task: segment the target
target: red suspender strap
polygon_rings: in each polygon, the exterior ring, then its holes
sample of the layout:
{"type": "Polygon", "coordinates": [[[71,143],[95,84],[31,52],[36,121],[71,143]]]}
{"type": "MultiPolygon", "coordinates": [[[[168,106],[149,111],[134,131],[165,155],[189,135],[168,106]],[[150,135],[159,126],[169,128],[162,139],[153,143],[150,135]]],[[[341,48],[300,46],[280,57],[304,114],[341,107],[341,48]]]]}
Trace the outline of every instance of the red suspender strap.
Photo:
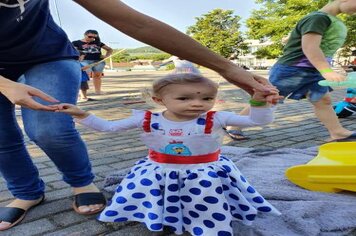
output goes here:
{"type": "Polygon", "coordinates": [[[206,123],[204,133],[206,134],[210,134],[212,132],[213,122],[214,114],[217,112],[215,111],[209,111],[206,116],[206,123]]]}
{"type": "Polygon", "coordinates": [[[151,149],[149,151],[149,158],[154,161],[156,162],[170,164],[196,164],[214,162],[218,160],[220,152],[220,150],[217,150],[216,152],[203,155],[185,156],[179,156],[161,153],[155,151],[151,149]]]}
{"type": "Polygon", "coordinates": [[[354,99],[352,98],[344,98],[344,101],[352,103],[350,102],[354,99]]]}
{"type": "Polygon", "coordinates": [[[151,132],[151,127],[150,129],[151,121],[151,114],[153,114],[149,111],[146,111],[144,117],[143,126],[143,130],[146,132],[151,132]]]}

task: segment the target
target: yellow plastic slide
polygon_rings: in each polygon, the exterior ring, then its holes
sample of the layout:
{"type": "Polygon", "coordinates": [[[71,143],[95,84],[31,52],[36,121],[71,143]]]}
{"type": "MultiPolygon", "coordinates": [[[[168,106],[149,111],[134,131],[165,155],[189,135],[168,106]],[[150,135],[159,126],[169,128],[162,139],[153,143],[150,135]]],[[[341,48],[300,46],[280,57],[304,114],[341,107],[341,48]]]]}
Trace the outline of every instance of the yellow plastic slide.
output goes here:
{"type": "Polygon", "coordinates": [[[314,191],[331,192],[337,192],[345,190],[356,192],[356,142],[332,142],[320,146],[318,154],[313,160],[304,165],[293,166],[286,171],[286,177],[295,184],[303,188],[314,191]]]}

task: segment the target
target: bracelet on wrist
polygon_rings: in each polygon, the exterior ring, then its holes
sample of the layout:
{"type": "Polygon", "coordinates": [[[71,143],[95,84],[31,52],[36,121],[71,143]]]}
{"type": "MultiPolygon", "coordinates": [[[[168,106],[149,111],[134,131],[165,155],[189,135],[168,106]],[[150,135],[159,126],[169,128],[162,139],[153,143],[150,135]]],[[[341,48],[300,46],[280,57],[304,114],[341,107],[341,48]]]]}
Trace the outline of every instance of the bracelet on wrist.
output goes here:
{"type": "Polygon", "coordinates": [[[263,101],[257,101],[253,99],[250,99],[249,102],[250,105],[253,106],[264,106],[268,103],[267,102],[263,101]]]}
{"type": "Polygon", "coordinates": [[[323,69],[319,70],[320,74],[331,73],[329,72],[334,72],[333,69],[329,68],[325,68],[327,69],[323,69]]]}

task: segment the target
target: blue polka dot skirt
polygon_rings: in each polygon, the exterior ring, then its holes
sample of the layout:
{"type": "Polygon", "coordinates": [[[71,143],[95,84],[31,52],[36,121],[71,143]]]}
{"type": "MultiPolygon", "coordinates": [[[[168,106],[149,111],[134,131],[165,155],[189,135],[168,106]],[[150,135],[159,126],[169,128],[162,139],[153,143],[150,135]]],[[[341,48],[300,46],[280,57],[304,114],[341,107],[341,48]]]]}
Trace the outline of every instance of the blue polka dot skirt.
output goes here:
{"type": "Polygon", "coordinates": [[[255,190],[244,177],[231,160],[221,156],[218,161],[204,164],[182,165],[177,169],[177,165],[161,164],[152,161],[147,158],[138,161],[118,187],[110,203],[100,215],[98,219],[105,222],[137,221],[144,223],[150,231],[162,231],[164,226],[169,226],[177,235],[187,231],[193,235],[205,235],[214,236],[233,235],[231,222],[236,220],[248,225],[252,224],[258,212],[271,213],[277,215],[281,214],[255,190]]]}

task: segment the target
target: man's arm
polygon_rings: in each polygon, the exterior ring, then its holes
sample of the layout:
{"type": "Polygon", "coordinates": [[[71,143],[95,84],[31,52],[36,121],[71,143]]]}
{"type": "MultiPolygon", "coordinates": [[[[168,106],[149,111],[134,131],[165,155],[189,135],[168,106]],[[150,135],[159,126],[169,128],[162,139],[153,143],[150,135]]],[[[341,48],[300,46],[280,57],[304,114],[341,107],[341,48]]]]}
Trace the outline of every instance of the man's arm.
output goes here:
{"type": "Polygon", "coordinates": [[[159,21],[153,18],[138,12],[118,0],[103,0],[99,1],[87,0],[73,0],[96,16],[122,32],[138,40],[153,46],[167,52],[211,69],[217,72],[230,82],[251,93],[253,88],[262,91],[269,91],[261,83],[267,84],[268,80],[262,80],[258,82],[254,79],[254,75],[237,66],[228,60],[218,55],[200,44],[191,38],[166,24],[159,21]]]}

